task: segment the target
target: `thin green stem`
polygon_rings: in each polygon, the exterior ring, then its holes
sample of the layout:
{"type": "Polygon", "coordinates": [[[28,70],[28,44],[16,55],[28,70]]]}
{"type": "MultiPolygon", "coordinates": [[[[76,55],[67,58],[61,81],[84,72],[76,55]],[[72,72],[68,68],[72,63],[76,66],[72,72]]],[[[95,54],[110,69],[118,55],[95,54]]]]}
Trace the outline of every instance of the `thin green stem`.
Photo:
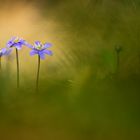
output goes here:
{"type": "Polygon", "coordinates": [[[38,93],[39,87],[39,80],[40,68],[40,56],[38,54],[38,66],[37,73],[36,86],[36,90],[38,93]]]}
{"type": "Polygon", "coordinates": [[[0,57],[0,72],[2,68],[1,61],[1,55],[0,57]]]}
{"type": "Polygon", "coordinates": [[[18,89],[20,85],[19,72],[19,62],[18,51],[16,47],[16,56],[17,68],[17,87],[18,89]]]}

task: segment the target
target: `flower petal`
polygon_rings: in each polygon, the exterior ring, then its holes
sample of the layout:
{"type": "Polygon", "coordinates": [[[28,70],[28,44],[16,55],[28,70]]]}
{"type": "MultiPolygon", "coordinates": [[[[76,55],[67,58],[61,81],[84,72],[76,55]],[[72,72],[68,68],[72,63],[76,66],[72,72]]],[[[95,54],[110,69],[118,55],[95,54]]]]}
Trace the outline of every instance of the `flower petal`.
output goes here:
{"type": "Polygon", "coordinates": [[[18,37],[13,37],[9,40],[12,42],[14,42],[17,38],[18,37]]]}
{"type": "Polygon", "coordinates": [[[4,55],[5,54],[7,50],[5,49],[7,48],[2,48],[1,51],[4,55]]]}
{"type": "Polygon", "coordinates": [[[46,54],[43,53],[39,54],[39,55],[41,59],[45,59],[45,55],[46,54]]]}
{"type": "Polygon", "coordinates": [[[14,44],[12,43],[14,42],[10,41],[5,45],[9,48],[14,44]]]}
{"type": "Polygon", "coordinates": [[[52,47],[52,44],[50,43],[45,43],[44,46],[44,48],[47,48],[52,47]]]}
{"type": "Polygon", "coordinates": [[[38,54],[38,51],[34,50],[33,49],[30,53],[31,56],[38,54]]]}
{"type": "Polygon", "coordinates": [[[25,40],[21,38],[20,37],[19,42],[25,43],[25,40]]]}
{"type": "Polygon", "coordinates": [[[18,49],[19,51],[22,47],[23,46],[19,43],[15,44],[14,47],[18,49]]]}
{"type": "Polygon", "coordinates": [[[53,54],[52,51],[48,50],[43,50],[43,54],[44,53],[48,55],[52,55],[53,54]]]}
{"type": "Polygon", "coordinates": [[[12,51],[14,49],[10,48],[12,49],[8,49],[5,54],[5,55],[9,55],[12,51]]]}
{"type": "Polygon", "coordinates": [[[7,43],[7,47],[11,47],[13,45],[16,38],[17,37],[12,37],[7,43]]]}
{"type": "Polygon", "coordinates": [[[35,41],[35,45],[40,46],[41,44],[41,42],[39,41],[35,41]]]}
{"type": "Polygon", "coordinates": [[[25,41],[25,46],[26,46],[32,49],[34,48],[32,45],[26,42],[25,41]]]}

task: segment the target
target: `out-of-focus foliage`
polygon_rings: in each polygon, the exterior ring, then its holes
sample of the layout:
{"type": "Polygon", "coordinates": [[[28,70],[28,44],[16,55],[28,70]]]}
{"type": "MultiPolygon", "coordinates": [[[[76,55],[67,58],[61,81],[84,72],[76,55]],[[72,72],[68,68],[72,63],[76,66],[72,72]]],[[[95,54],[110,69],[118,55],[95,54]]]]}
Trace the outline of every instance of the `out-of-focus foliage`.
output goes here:
{"type": "MultiPolygon", "coordinates": [[[[41,62],[40,85],[40,93],[35,93],[35,87],[36,65],[28,63],[32,74],[28,75],[23,70],[23,61],[20,61],[21,67],[21,87],[18,91],[16,88],[16,73],[12,72],[10,67],[4,67],[0,77],[0,121],[0,139],[5,140],[11,139],[16,140],[22,139],[25,140],[44,140],[48,139],[55,140],[88,140],[92,139],[97,140],[135,140],[140,139],[140,121],[139,123],[140,113],[139,109],[140,107],[140,89],[139,85],[140,81],[140,43],[139,39],[140,35],[140,0],[49,0],[43,1],[35,0],[30,3],[35,5],[40,11],[44,19],[54,21],[52,22],[57,24],[55,25],[56,34],[53,33],[49,35],[55,36],[54,49],[54,55],[44,62],[41,62]],[[117,68],[117,58],[115,50],[115,45],[122,45],[122,50],[119,55],[120,59],[119,68],[117,68]]],[[[29,5],[29,1],[24,1],[25,5],[29,5]]],[[[7,62],[14,64],[14,60],[7,62]]],[[[46,30],[47,25],[43,24],[46,30]]],[[[37,60],[35,57],[31,59],[37,60]]],[[[42,25],[39,29],[42,30],[42,25]]],[[[8,0],[7,3],[11,4],[8,0]]]]}

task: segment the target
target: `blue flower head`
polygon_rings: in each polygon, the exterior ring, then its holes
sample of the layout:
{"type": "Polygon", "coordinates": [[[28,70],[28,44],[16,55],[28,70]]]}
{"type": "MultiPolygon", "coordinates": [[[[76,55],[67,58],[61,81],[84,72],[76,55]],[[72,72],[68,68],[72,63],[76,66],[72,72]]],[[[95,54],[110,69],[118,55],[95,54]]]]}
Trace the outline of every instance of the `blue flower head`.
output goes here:
{"type": "Polygon", "coordinates": [[[0,48],[0,57],[4,56],[5,55],[9,55],[11,53],[11,49],[2,48],[1,50],[0,48]]]}
{"type": "Polygon", "coordinates": [[[39,41],[36,41],[34,44],[34,46],[29,45],[27,46],[33,50],[30,52],[30,54],[31,56],[36,55],[36,54],[40,56],[41,59],[45,59],[45,55],[47,54],[48,55],[52,55],[52,51],[48,50],[47,49],[53,45],[51,43],[47,43],[43,44],[39,41]]]}
{"type": "Polygon", "coordinates": [[[10,39],[7,43],[7,47],[9,48],[13,48],[14,47],[18,49],[19,51],[21,49],[23,45],[26,45],[26,41],[18,37],[14,37],[10,39]]]}

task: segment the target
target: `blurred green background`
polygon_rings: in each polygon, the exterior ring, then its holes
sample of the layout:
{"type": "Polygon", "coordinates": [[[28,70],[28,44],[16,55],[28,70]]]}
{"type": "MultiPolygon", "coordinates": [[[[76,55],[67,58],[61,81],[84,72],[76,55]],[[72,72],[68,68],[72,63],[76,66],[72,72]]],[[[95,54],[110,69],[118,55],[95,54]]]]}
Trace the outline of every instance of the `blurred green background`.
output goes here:
{"type": "Polygon", "coordinates": [[[7,40],[13,36],[19,36],[25,38],[28,42],[32,43],[36,40],[51,42],[53,46],[51,49],[54,53],[53,57],[47,56],[45,60],[41,62],[41,66],[39,88],[39,93],[35,93],[35,87],[37,67],[37,56],[29,57],[30,50],[24,47],[19,53],[20,61],[20,75],[21,85],[20,89],[16,90],[16,64],[14,51],[10,56],[2,58],[2,69],[0,72],[0,140],[78,140],[140,140],[140,0],[40,0],[34,0],[30,1],[24,0],[5,0],[0,2],[0,48],[4,47],[7,40]],[[122,50],[118,55],[115,46],[121,46],[122,50]],[[119,56],[119,63],[117,58],[119,56]]]}

